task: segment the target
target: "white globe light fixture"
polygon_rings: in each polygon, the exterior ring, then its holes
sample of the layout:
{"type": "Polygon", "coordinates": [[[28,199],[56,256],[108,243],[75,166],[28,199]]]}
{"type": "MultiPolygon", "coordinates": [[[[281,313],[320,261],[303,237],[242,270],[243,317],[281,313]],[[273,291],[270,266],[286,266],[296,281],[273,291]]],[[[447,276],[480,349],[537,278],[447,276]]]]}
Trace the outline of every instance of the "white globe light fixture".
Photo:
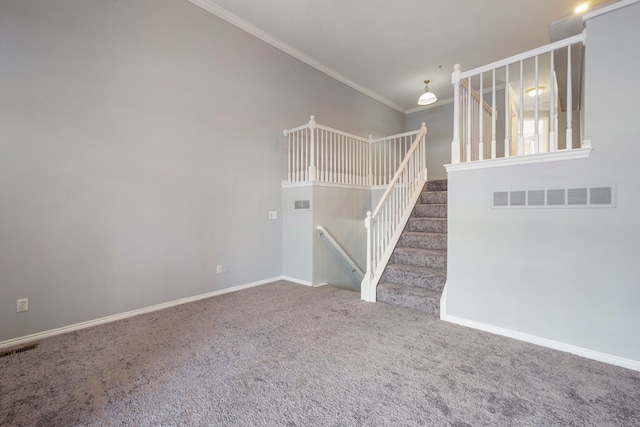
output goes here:
{"type": "Polygon", "coordinates": [[[429,90],[428,84],[431,80],[425,80],[425,91],[420,97],[418,100],[417,104],[421,106],[424,106],[429,105],[434,103],[438,100],[437,99],[436,95],[429,90]]]}

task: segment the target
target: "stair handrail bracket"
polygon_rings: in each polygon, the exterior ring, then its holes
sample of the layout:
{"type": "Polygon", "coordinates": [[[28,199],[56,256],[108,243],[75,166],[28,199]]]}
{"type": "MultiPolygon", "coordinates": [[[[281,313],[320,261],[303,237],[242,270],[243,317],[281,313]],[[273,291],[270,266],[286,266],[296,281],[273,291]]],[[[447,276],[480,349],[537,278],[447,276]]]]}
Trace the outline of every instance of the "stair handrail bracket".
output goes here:
{"type": "Polygon", "coordinates": [[[426,137],[427,131],[426,124],[423,123],[412,144],[390,182],[384,194],[373,212],[367,212],[364,224],[367,231],[366,268],[365,274],[361,284],[361,298],[366,301],[376,302],[376,288],[393,250],[420,194],[423,187],[427,180],[426,155],[426,137]]]}
{"type": "Polygon", "coordinates": [[[580,89],[582,76],[581,57],[583,53],[585,37],[583,33],[483,66],[463,72],[459,64],[455,64],[451,77],[454,90],[454,104],[453,137],[451,148],[451,165],[501,158],[531,155],[583,148],[586,143],[577,141],[573,129],[581,127],[574,123],[574,113],[580,109],[580,89]],[[503,123],[498,127],[497,106],[504,112],[503,123]],[[565,124],[562,134],[557,128],[559,123],[565,124]],[[503,131],[504,135],[498,144],[498,133],[503,131]]]}

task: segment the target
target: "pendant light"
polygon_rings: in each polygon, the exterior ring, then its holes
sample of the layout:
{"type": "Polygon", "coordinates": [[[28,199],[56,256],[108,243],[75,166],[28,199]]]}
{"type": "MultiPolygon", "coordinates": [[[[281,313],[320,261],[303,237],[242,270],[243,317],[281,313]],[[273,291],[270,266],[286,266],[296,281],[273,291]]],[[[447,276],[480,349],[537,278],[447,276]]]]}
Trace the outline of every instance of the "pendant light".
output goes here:
{"type": "Polygon", "coordinates": [[[430,91],[428,85],[430,81],[431,80],[425,80],[425,91],[420,97],[418,100],[417,104],[423,106],[432,104],[436,102],[437,98],[435,94],[430,91]]]}

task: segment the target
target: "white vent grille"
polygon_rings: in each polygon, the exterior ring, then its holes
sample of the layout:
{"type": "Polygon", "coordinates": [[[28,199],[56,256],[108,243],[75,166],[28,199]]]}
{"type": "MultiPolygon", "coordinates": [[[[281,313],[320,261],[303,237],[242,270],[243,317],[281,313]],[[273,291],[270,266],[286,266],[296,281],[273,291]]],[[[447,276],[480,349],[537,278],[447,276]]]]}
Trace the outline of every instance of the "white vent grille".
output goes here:
{"type": "Polygon", "coordinates": [[[558,188],[520,190],[520,189],[496,191],[492,192],[492,207],[497,208],[580,208],[615,207],[615,185],[608,186],[558,188]]]}

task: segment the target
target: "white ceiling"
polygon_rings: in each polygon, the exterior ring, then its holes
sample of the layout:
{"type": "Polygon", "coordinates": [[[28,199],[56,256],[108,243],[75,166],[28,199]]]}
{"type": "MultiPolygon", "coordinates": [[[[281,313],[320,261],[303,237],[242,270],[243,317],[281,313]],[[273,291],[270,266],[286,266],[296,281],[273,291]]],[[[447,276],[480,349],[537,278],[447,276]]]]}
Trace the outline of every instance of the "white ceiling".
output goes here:
{"type": "MultiPolygon", "coordinates": [[[[464,71],[549,43],[549,23],[570,14],[581,0],[326,0],[190,0],[241,26],[249,26],[280,47],[301,54],[311,62],[351,82],[357,87],[399,110],[404,112],[415,108],[418,96],[423,92],[425,79],[431,79],[430,89],[442,100],[452,97],[451,72],[455,63],[460,63],[464,71]]],[[[605,0],[594,0],[592,4],[601,3],[605,0]]]]}

